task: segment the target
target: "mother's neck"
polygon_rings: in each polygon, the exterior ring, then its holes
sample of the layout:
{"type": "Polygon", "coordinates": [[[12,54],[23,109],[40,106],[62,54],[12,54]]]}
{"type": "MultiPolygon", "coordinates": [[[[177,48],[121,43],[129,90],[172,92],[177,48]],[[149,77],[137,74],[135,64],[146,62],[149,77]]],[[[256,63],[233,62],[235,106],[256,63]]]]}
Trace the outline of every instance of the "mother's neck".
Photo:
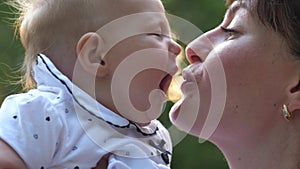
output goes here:
{"type": "Polygon", "coordinates": [[[273,126],[273,128],[268,129],[267,132],[262,132],[258,135],[253,134],[245,135],[241,137],[237,136],[232,138],[220,139],[212,140],[221,150],[224,154],[226,158],[231,169],[293,169],[300,168],[300,131],[295,129],[292,125],[286,124],[285,126],[283,125],[273,126]]]}

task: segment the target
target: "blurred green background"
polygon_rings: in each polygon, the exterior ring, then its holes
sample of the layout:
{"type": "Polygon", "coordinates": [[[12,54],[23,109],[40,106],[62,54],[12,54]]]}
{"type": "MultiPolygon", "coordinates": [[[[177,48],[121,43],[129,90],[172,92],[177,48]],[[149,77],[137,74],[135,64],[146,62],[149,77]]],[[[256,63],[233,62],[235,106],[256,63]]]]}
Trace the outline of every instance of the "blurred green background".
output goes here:
{"type": "MultiPolygon", "coordinates": [[[[18,38],[14,36],[13,20],[11,19],[16,17],[11,13],[11,9],[3,3],[5,0],[0,0],[0,104],[7,95],[20,92],[21,88],[15,84],[19,79],[20,75],[18,71],[22,63],[24,52],[18,38]]],[[[212,144],[208,142],[199,143],[199,139],[191,136],[187,136],[178,144],[174,148],[172,166],[173,169],[228,169],[228,167],[225,159],[221,152],[212,144]]],[[[190,0],[186,1],[182,0],[163,0],[166,9],[168,13],[182,18],[192,23],[204,32],[217,26],[222,20],[226,9],[224,0],[190,0]]],[[[167,112],[172,104],[172,103],[168,101],[166,111],[160,118],[167,127],[168,128],[172,125],[169,121],[167,112]]]]}

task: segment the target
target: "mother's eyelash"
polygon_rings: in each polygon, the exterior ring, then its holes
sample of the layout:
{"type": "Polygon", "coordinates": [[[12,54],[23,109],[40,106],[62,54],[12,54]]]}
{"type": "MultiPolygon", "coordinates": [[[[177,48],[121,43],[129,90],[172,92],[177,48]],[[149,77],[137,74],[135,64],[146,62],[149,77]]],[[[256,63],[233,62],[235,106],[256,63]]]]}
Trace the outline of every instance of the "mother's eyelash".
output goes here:
{"type": "Polygon", "coordinates": [[[231,33],[235,33],[236,31],[232,29],[224,28],[226,27],[221,26],[221,28],[224,32],[231,33]]]}
{"type": "Polygon", "coordinates": [[[237,33],[238,32],[233,29],[229,29],[222,26],[221,27],[222,31],[226,33],[226,40],[230,40],[235,38],[237,36],[235,36],[237,33]]]}

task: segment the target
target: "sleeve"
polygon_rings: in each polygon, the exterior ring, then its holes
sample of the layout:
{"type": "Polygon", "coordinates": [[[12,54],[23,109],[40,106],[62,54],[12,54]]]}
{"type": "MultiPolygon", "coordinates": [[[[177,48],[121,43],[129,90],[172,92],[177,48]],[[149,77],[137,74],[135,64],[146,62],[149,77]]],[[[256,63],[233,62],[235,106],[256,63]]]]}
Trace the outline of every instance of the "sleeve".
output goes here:
{"type": "Polygon", "coordinates": [[[25,162],[28,168],[47,168],[47,165],[50,164],[53,157],[56,149],[56,145],[62,125],[62,123],[57,116],[54,108],[49,102],[46,98],[37,96],[37,97],[30,96],[29,94],[21,94],[8,97],[3,103],[0,110],[0,138],[10,145],[20,156],[25,162]]]}

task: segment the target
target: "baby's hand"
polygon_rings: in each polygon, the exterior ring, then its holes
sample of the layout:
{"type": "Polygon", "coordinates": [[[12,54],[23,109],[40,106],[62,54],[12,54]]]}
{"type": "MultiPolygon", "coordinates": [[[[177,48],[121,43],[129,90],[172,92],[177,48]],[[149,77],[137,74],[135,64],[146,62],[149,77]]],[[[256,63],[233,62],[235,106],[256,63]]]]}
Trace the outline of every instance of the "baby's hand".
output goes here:
{"type": "Polygon", "coordinates": [[[12,147],[11,147],[5,142],[1,139],[0,140],[0,151],[1,149],[0,158],[0,169],[8,169],[6,168],[15,169],[25,169],[27,168],[24,162],[20,157],[14,150],[12,147]]]}
{"type": "Polygon", "coordinates": [[[107,154],[100,159],[97,164],[96,167],[92,168],[95,169],[107,169],[108,165],[109,155],[110,157],[111,153],[109,153],[107,154]]]}

